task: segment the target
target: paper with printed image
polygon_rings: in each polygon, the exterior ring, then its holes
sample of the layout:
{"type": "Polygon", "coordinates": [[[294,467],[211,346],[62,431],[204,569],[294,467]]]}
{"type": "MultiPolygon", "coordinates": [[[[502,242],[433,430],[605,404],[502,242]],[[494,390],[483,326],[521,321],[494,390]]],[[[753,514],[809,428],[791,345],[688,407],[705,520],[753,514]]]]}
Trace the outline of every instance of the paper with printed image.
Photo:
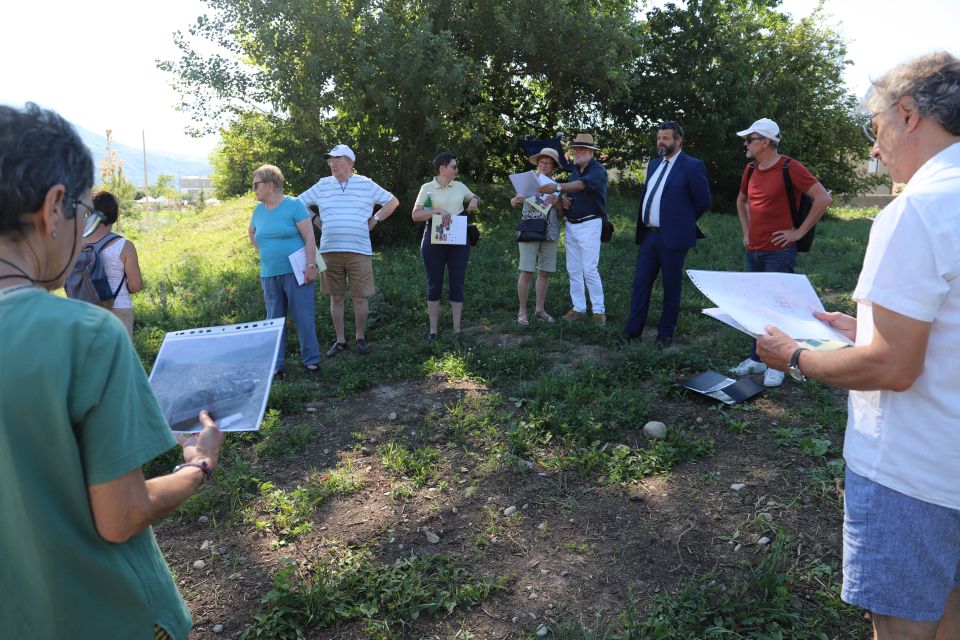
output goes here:
{"type": "Polygon", "coordinates": [[[686,272],[691,280],[719,309],[703,312],[753,336],[766,335],[766,325],[775,326],[797,340],[837,341],[847,345],[853,344],[846,336],[813,316],[813,311],[824,311],[824,307],[805,274],[732,272],[690,270],[686,272]]]}

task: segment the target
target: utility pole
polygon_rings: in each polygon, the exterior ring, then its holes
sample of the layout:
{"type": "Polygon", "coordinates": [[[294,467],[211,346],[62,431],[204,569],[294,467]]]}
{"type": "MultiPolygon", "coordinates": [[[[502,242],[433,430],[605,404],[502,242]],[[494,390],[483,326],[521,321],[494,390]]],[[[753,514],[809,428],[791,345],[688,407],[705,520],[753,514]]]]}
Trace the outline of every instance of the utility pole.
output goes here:
{"type": "MultiPolygon", "coordinates": [[[[146,150],[145,141],[145,130],[142,130],[142,140],[143,156],[144,178],[144,193],[146,198],[149,198],[148,191],[147,164],[146,150]]],[[[149,210],[149,200],[147,200],[148,208],[149,210]]]]}

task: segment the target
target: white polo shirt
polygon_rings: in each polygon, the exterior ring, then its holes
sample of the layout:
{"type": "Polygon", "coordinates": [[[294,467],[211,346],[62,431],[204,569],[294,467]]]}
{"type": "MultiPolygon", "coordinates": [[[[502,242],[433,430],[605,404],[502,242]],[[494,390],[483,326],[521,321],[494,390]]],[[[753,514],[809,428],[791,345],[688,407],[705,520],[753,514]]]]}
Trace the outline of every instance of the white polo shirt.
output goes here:
{"type": "Polygon", "coordinates": [[[365,176],[353,175],[344,184],[332,176],[325,177],[299,196],[300,201],[307,206],[317,204],[322,225],[320,252],[347,252],[372,255],[368,220],[372,216],[374,206],[378,204],[384,206],[393,199],[393,195],[365,176]]]}
{"type": "Polygon", "coordinates": [[[908,317],[932,324],[921,375],[907,391],[850,391],[844,453],[849,469],[894,490],[923,501],[960,510],[960,277],[960,143],[954,144],[926,162],[912,178],[902,193],[882,211],[873,224],[862,270],[853,298],[858,302],[856,345],[870,344],[873,336],[872,304],[876,304],[908,317]]]}

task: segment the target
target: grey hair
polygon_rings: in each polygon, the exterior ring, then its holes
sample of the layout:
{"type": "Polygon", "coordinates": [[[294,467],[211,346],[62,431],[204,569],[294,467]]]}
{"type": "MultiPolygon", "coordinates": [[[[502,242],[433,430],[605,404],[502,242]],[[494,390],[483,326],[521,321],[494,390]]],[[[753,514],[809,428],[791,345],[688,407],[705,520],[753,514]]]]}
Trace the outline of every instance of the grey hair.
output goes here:
{"type": "Polygon", "coordinates": [[[895,67],[873,82],[863,104],[872,113],[884,111],[896,105],[903,96],[911,96],[916,100],[920,114],[937,122],[951,135],[960,135],[960,60],[946,51],[941,51],[916,58],[895,67]]]}
{"type": "Polygon", "coordinates": [[[284,188],[285,181],[281,170],[274,165],[266,164],[261,166],[254,171],[253,178],[256,182],[258,178],[265,182],[271,183],[281,190],[284,188]]]}
{"type": "Polygon", "coordinates": [[[72,126],[54,111],[43,109],[32,103],[27,103],[23,109],[0,105],[0,235],[27,232],[33,225],[22,216],[39,211],[51,187],[62,183],[66,189],[64,213],[69,218],[77,214],[73,201],[93,186],[94,166],[90,153],[72,126]]]}

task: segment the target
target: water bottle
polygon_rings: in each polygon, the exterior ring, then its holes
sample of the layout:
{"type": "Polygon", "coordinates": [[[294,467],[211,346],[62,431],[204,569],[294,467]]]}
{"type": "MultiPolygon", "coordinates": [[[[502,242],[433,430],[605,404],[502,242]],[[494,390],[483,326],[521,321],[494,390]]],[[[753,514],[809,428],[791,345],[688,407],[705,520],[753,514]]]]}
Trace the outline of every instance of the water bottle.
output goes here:
{"type": "Polygon", "coordinates": [[[433,209],[432,197],[432,193],[427,191],[423,206],[425,210],[426,209],[433,209]]]}

